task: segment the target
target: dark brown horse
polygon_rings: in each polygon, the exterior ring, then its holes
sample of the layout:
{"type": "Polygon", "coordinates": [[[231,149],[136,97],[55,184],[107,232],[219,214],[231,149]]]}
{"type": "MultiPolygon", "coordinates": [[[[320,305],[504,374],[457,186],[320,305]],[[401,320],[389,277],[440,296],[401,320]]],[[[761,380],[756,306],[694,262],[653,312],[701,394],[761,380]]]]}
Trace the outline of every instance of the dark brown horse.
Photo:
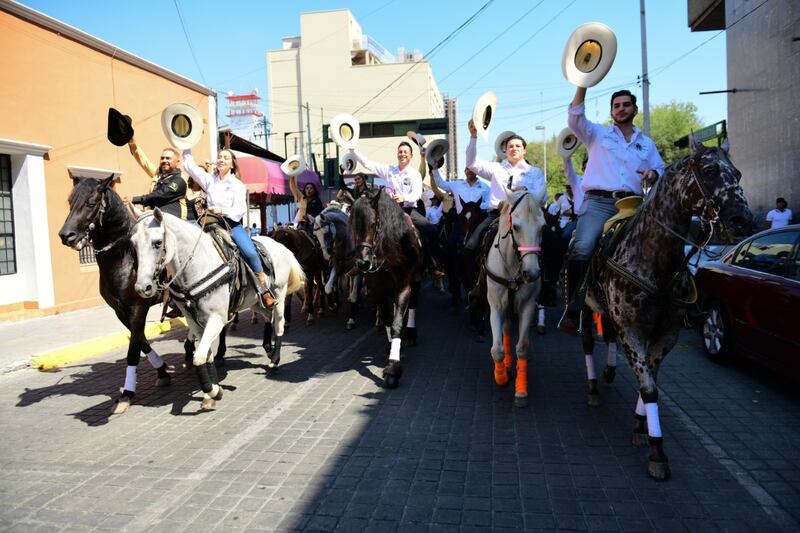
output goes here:
{"type": "Polygon", "coordinates": [[[400,350],[408,310],[408,330],[413,329],[415,338],[415,310],[422,272],[422,251],[419,237],[410,219],[392,198],[381,189],[367,193],[354,202],[350,220],[350,224],[356,249],[354,262],[365,276],[365,283],[371,295],[375,298],[384,322],[390,324],[387,328],[390,345],[389,359],[383,371],[384,385],[388,388],[397,388],[402,373],[400,350]]]}
{"type": "MultiPolygon", "coordinates": [[[[323,279],[324,269],[326,265],[321,250],[307,233],[290,227],[281,227],[274,231],[272,238],[282,244],[292,252],[302,267],[306,278],[306,282],[304,290],[304,307],[307,312],[306,324],[310,325],[314,323],[315,309],[315,297],[318,298],[319,307],[316,314],[321,317],[324,312],[326,298],[323,279]]],[[[287,307],[291,304],[287,298],[287,307]]]]}
{"type": "MultiPolygon", "coordinates": [[[[462,286],[468,296],[476,285],[480,264],[480,258],[478,254],[470,253],[465,253],[465,245],[474,231],[487,217],[486,212],[480,208],[480,202],[472,201],[467,203],[460,199],[462,208],[459,214],[459,237],[457,249],[458,265],[457,275],[460,282],[459,291],[462,286]]],[[[488,303],[485,298],[485,291],[481,291],[481,297],[472,299],[470,303],[470,322],[476,330],[479,341],[483,341],[485,336],[486,322],[486,317],[488,310],[488,303]]]]}

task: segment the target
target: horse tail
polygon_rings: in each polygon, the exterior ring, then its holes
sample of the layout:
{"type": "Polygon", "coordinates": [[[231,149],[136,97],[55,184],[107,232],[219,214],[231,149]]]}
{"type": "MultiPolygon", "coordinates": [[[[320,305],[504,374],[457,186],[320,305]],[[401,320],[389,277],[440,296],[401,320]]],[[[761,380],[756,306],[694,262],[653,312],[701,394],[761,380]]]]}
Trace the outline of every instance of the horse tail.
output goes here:
{"type": "Polygon", "coordinates": [[[306,278],[301,266],[293,254],[289,254],[290,261],[289,262],[289,274],[287,284],[287,294],[293,293],[301,289],[304,285],[306,278]]]}

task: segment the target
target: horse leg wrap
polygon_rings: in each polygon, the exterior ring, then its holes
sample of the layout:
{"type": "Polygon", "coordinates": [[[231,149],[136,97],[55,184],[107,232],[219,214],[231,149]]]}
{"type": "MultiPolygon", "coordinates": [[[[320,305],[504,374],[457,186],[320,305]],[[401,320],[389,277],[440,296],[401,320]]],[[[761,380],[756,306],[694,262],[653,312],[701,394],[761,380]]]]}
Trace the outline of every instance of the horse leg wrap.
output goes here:
{"type": "Polygon", "coordinates": [[[545,308],[542,306],[537,306],[538,312],[538,326],[545,326],[545,308]]]}
{"type": "Polygon", "coordinates": [[[644,419],[646,415],[646,411],[644,406],[644,402],[642,400],[641,395],[639,395],[637,401],[636,407],[635,410],[635,414],[643,419],[644,419]]]}
{"type": "Polygon", "coordinates": [[[210,377],[208,368],[206,364],[200,364],[195,367],[199,383],[202,391],[206,394],[212,393],[213,388],[213,384],[210,377]]]}
{"type": "Polygon", "coordinates": [[[510,335],[503,335],[502,344],[503,342],[503,350],[504,354],[503,363],[506,369],[511,369],[513,364],[513,354],[511,346],[510,335]]]}
{"type": "Polygon", "coordinates": [[[592,380],[596,380],[596,374],[594,360],[592,354],[585,354],[585,361],[587,373],[587,379],[592,380]]]}
{"type": "Polygon", "coordinates": [[[164,366],[164,362],[162,358],[158,354],[156,351],[151,349],[146,355],[147,358],[150,363],[155,369],[159,369],[164,366]]]}
{"type": "Polygon", "coordinates": [[[400,357],[401,339],[399,338],[394,338],[390,341],[391,343],[389,357],[390,360],[400,361],[400,357]]]}
{"type": "Polygon", "coordinates": [[[129,391],[134,394],[136,390],[137,372],[137,367],[132,365],[128,365],[126,369],[126,375],[124,387],[124,391],[129,391]]]}
{"type": "Polygon", "coordinates": [[[410,328],[412,328],[416,327],[415,314],[415,309],[409,309],[408,312],[408,317],[406,326],[410,328]]]}
{"type": "Polygon", "coordinates": [[[528,362],[524,359],[518,359],[516,367],[515,388],[515,396],[520,397],[527,397],[528,393],[527,384],[527,368],[528,362]]]}
{"type": "Polygon", "coordinates": [[[649,437],[655,437],[660,438],[662,435],[658,411],[658,403],[644,403],[647,419],[648,433],[649,437]]]}
{"type": "Polygon", "coordinates": [[[503,361],[494,361],[494,375],[495,383],[500,386],[505,386],[508,382],[508,372],[506,367],[503,361]]]}

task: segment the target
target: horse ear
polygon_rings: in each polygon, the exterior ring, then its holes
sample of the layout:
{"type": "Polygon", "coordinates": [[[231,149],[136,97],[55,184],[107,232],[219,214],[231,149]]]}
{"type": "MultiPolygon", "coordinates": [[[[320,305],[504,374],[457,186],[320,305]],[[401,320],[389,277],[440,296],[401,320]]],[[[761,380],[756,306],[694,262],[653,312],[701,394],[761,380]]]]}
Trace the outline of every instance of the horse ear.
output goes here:
{"type": "Polygon", "coordinates": [[[154,214],[154,218],[158,221],[159,224],[162,224],[164,219],[163,214],[160,208],[156,207],[153,213],[154,214]]]}
{"type": "Polygon", "coordinates": [[[463,210],[464,207],[466,207],[466,203],[463,198],[464,197],[459,196],[459,200],[463,210]]]}
{"type": "Polygon", "coordinates": [[[113,183],[115,180],[115,174],[112,173],[110,176],[102,180],[101,181],[101,189],[104,190],[111,188],[113,188],[113,183]]]}
{"type": "Polygon", "coordinates": [[[701,146],[699,142],[695,136],[693,130],[692,130],[689,135],[689,148],[691,152],[696,152],[700,147],[701,146]]]}

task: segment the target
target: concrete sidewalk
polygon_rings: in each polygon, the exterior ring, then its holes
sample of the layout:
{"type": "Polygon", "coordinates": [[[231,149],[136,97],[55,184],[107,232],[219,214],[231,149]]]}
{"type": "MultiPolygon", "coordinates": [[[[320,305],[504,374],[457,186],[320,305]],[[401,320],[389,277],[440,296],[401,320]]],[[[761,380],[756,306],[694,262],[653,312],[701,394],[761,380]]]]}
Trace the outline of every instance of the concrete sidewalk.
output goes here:
{"type": "MultiPolygon", "coordinates": [[[[129,333],[110,307],[105,305],[93,308],[23,321],[0,324],[0,373],[30,366],[42,369],[51,368],[97,355],[116,348],[128,345],[129,333]]],[[[159,322],[161,314],[161,305],[156,305],[149,310],[145,332],[147,337],[152,338],[162,333],[185,326],[185,319],[176,319],[159,322]]]]}

